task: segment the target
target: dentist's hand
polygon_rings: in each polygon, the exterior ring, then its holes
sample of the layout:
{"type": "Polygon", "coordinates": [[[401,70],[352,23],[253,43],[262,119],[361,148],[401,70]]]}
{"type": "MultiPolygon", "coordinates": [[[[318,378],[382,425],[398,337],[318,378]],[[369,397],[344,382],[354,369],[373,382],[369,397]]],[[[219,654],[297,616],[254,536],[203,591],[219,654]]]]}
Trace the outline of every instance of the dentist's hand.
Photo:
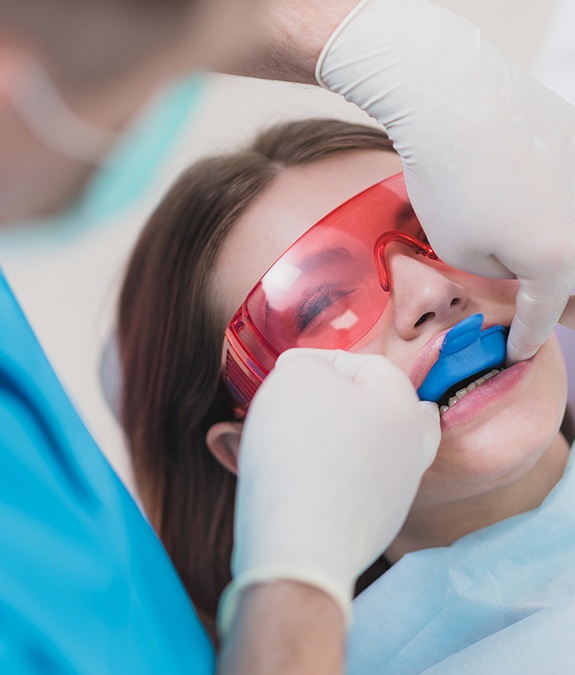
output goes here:
{"type": "Polygon", "coordinates": [[[235,544],[232,567],[235,580],[226,591],[220,607],[219,627],[225,634],[237,606],[239,595],[247,585],[285,579],[297,580],[318,587],[333,596],[346,612],[357,576],[377,558],[393,540],[405,520],[424,473],[434,459],[440,439],[439,417],[436,405],[419,401],[410,379],[384,357],[332,351],[302,349],[285,352],[254,398],[245,424],[240,449],[235,521],[235,544]]]}
{"type": "Polygon", "coordinates": [[[318,64],[319,80],[361,107],[385,126],[401,156],[410,198],[437,255],[451,265],[479,275],[504,278],[515,277],[520,281],[516,313],[508,340],[508,360],[515,361],[530,358],[547,338],[558,320],[575,328],[575,302],[570,296],[575,284],[575,109],[513,64],[468,22],[427,0],[373,0],[362,2],[331,40],[318,64]]]}

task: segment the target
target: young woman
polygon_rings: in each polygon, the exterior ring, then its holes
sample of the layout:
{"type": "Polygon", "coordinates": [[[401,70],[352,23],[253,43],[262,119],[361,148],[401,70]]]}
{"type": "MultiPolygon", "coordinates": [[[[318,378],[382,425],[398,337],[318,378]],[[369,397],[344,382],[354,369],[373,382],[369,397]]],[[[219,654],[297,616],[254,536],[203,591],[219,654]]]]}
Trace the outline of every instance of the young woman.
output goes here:
{"type": "MultiPolygon", "coordinates": [[[[121,295],[118,332],[124,380],[122,415],[143,505],[172,558],[208,631],[215,638],[214,620],[219,596],[230,578],[235,468],[242,422],[221,374],[223,331],[252,288],[283,253],[324,215],[359,193],[401,171],[401,164],[385,134],[378,129],[328,120],[288,123],[263,133],[242,153],[200,161],[182,176],[161,203],[144,230],[134,252],[121,295]]],[[[553,337],[531,361],[513,366],[489,385],[489,396],[478,393],[452,406],[442,417],[442,441],[436,461],[427,472],[404,527],[384,555],[359,581],[358,592],[410,552],[448,546],[470,533],[539,506],[562,477],[568,457],[568,440],[559,429],[566,409],[566,378],[562,355],[553,337]]],[[[464,318],[482,312],[486,325],[509,326],[514,313],[517,282],[488,279],[463,273],[396,241],[386,247],[385,257],[392,282],[385,310],[366,334],[349,348],[353,351],[383,354],[409,375],[417,387],[430,369],[446,332],[464,318]]],[[[302,330],[331,302],[322,295],[309,298],[302,330]]]]}

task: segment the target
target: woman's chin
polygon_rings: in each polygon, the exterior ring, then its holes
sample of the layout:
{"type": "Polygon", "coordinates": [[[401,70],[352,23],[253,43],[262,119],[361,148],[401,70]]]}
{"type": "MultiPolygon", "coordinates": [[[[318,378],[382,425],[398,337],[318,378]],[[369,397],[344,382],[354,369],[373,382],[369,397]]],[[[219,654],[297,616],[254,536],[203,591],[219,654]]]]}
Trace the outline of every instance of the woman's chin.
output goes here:
{"type": "Polygon", "coordinates": [[[555,407],[555,411],[537,406],[525,406],[520,409],[509,408],[501,409],[481,424],[469,425],[465,429],[454,427],[444,432],[436,460],[424,476],[420,489],[420,495],[433,501],[452,500],[477,496],[515,481],[532,468],[556,439],[562,418],[555,407]]]}

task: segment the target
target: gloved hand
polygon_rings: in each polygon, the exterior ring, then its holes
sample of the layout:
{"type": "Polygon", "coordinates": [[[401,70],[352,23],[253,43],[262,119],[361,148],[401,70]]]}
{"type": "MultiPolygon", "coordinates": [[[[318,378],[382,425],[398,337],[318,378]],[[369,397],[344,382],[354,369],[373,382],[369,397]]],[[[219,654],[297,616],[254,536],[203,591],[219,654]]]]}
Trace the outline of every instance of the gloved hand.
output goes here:
{"type": "Polygon", "coordinates": [[[508,339],[508,361],[530,358],[547,338],[569,302],[562,322],[575,328],[575,304],[569,296],[575,285],[575,109],[522,71],[466,21],[427,0],[364,0],[334,33],[318,61],[317,76],[321,83],[357,104],[385,126],[403,162],[408,191],[414,207],[437,254],[448,264],[479,275],[504,278],[517,277],[520,283],[516,313],[508,339]]]}
{"type": "Polygon", "coordinates": [[[245,422],[240,448],[235,520],[235,540],[232,569],[235,579],[225,592],[220,604],[219,629],[225,635],[235,612],[242,589],[251,584],[282,579],[294,579],[317,586],[333,596],[346,612],[357,576],[387,548],[403,524],[425,471],[434,460],[440,438],[439,416],[436,404],[420,402],[408,377],[384,357],[323,350],[300,349],[284,352],[254,398],[245,422]]]}

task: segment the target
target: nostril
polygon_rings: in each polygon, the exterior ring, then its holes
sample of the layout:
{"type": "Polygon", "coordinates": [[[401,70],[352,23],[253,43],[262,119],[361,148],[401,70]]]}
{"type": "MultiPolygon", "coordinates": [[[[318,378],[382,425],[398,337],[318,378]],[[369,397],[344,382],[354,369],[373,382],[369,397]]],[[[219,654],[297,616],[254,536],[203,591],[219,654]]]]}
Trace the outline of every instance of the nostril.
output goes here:
{"type": "Polygon", "coordinates": [[[428,312],[424,314],[423,314],[414,325],[414,327],[417,327],[421,325],[426,321],[431,318],[435,315],[434,312],[428,312]]]}
{"type": "Polygon", "coordinates": [[[452,299],[451,304],[452,307],[457,305],[460,304],[461,301],[460,298],[455,297],[455,298],[452,299]]]}

